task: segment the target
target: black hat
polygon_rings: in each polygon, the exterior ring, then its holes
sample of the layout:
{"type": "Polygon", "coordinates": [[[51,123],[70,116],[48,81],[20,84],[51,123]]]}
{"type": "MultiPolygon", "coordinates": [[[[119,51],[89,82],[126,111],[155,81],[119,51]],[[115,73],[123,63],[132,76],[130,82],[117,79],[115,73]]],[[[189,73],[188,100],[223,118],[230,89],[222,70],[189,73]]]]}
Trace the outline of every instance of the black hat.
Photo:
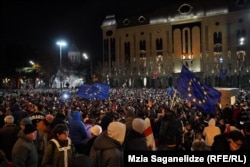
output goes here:
{"type": "Polygon", "coordinates": [[[33,132],[36,131],[37,131],[37,129],[34,125],[30,124],[26,124],[25,127],[24,131],[23,129],[24,134],[28,134],[33,132]]]}

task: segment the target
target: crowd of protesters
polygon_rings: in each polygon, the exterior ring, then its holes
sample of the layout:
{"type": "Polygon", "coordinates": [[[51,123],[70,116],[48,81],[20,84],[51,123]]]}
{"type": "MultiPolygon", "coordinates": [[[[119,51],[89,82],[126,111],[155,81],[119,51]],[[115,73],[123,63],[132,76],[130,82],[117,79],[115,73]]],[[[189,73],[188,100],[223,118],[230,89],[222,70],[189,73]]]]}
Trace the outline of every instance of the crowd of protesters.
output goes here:
{"type": "Polygon", "coordinates": [[[109,166],[109,163],[115,166],[123,166],[123,151],[167,151],[171,150],[186,151],[250,151],[250,99],[248,90],[241,90],[234,105],[229,104],[224,108],[217,107],[213,113],[206,113],[189,103],[177,93],[169,95],[166,89],[148,89],[144,88],[140,89],[130,88],[111,88],[109,99],[84,99],[76,95],[76,90],[72,90],[63,91],[54,89],[48,90],[27,90],[1,91],[0,100],[0,164],[7,163],[12,166],[35,167],[83,166],[109,166]]]}

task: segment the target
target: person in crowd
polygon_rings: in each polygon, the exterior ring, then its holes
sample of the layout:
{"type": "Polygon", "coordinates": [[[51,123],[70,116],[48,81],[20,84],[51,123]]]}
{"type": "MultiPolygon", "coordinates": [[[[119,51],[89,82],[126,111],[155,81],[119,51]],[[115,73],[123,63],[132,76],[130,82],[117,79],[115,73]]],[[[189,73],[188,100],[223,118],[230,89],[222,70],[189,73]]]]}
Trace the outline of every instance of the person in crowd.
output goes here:
{"type": "Polygon", "coordinates": [[[9,165],[11,165],[6,156],[4,151],[0,149],[0,167],[9,167],[9,165]]]}
{"type": "Polygon", "coordinates": [[[95,140],[90,152],[89,156],[91,161],[93,165],[93,167],[101,167],[112,166],[121,167],[124,165],[123,158],[123,146],[122,146],[124,142],[126,133],[126,125],[120,122],[114,121],[109,124],[107,128],[107,131],[105,131],[98,136],[95,140]]]}
{"type": "Polygon", "coordinates": [[[44,119],[43,119],[37,123],[37,129],[38,129],[44,132],[45,133],[51,133],[52,130],[50,126],[54,119],[54,116],[51,114],[47,114],[44,119]]]}
{"type": "Polygon", "coordinates": [[[216,126],[220,128],[221,133],[224,133],[226,128],[225,120],[222,118],[218,118],[216,122],[216,126]]]}
{"type": "Polygon", "coordinates": [[[37,123],[37,129],[43,132],[47,137],[49,139],[51,138],[51,134],[52,130],[51,125],[52,124],[54,120],[54,116],[51,114],[47,114],[44,119],[43,119],[37,123]]]}
{"type": "Polygon", "coordinates": [[[5,124],[4,119],[6,115],[6,109],[4,107],[0,107],[0,128],[2,128],[5,124]]]}
{"type": "Polygon", "coordinates": [[[161,121],[161,125],[158,138],[158,150],[163,151],[167,151],[179,149],[182,142],[182,133],[183,135],[182,128],[180,122],[178,122],[175,116],[175,113],[165,106],[162,106],[161,112],[162,116],[161,121]]]}
{"type": "Polygon", "coordinates": [[[235,122],[237,122],[239,117],[239,115],[242,109],[242,106],[237,103],[233,106],[232,120],[235,122]]]}
{"type": "Polygon", "coordinates": [[[132,128],[128,133],[126,136],[125,143],[125,151],[148,151],[150,150],[147,145],[147,140],[144,134],[145,128],[146,128],[146,124],[144,120],[140,118],[134,118],[132,122],[132,128]]]}
{"type": "Polygon", "coordinates": [[[12,103],[10,110],[11,110],[11,114],[14,118],[14,124],[19,125],[20,122],[22,118],[22,114],[23,112],[20,108],[20,106],[16,101],[13,105],[12,103]]]}
{"type": "Polygon", "coordinates": [[[248,121],[244,123],[243,127],[242,131],[243,129],[243,133],[246,139],[246,141],[249,149],[250,147],[250,121],[248,121]]]}
{"type": "Polygon", "coordinates": [[[102,128],[101,126],[96,124],[97,125],[92,126],[90,130],[91,132],[91,136],[92,136],[86,143],[85,151],[84,151],[87,156],[89,156],[90,151],[92,146],[94,142],[98,135],[99,136],[102,132],[102,128]]]}
{"type": "Polygon", "coordinates": [[[66,124],[66,116],[62,113],[58,112],[55,116],[52,123],[51,122],[50,126],[52,130],[57,124],[66,124]]]}
{"type": "Polygon", "coordinates": [[[195,138],[193,142],[192,143],[191,151],[205,151],[205,142],[203,138],[202,133],[198,132],[195,134],[195,138]]]}
{"type": "Polygon", "coordinates": [[[208,126],[205,127],[202,134],[203,134],[204,138],[205,138],[206,150],[209,150],[207,151],[211,150],[211,147],[214,141],[214,136],[221,134],[221,132],[220,128],[216,126],[216,122],[214,118],[211,118],[208,123],[208,126]]]}
{"type": "Polygon", "coordinates": [[[229,123],[225,125],[225,129],[224,133],[229,133],[231,131],[235,130],[239,130],[236,126],[235,122],[231,120],[231,122],[229,122],[229,123]]]}
{"type": "Polygon", "coordinates": [[[231,105],[227,104],[226,105],[222,110],[222,114],[224,119],[225,119],[225,123],[227,123],[232,120],[233,110],[231,105]]]}
{"type": "Polygon", "coordinates": [[[131,130],[132,130],[132,122],[135,117],[135,112],[133,107],[131,106],[127,106],[129,107],[124,107],[125,115],[125,122],[127,133],[131,130]]]}
{"type": "Polygon", "coordinates": [[[105,131],[106,131],[109,124],[114,121],[113,115],[109,113],[108,113],[104,116],[103,117],[101,120],[100,124],[102,128],[103,133],[105,131]]]}
{"type": "Polygon", "coordinates": [[[243,135],[241,131],[237,130],[233,130],[228,133],[221,134],[217,135],[214,137],[214,141],[211,147],[211,151],[247,151],[249,146],[247,144],[245,136],[243,135]]]}
{"type": "Polygon", "coordinates": [[[86,141],[90,139],[91,139],[92,135],[91,134],[91,128],[93,127],[91,119],[87,118],[85,119],[83,119],[84,125],[85,123],[85,127],[87,131],[87,137],[86,141]]]}
{"type": "Polygon", "coordinates": [[[238,122],[242,122],[243,123],[249,120],[249,117],[246,108],[245,110],[243,106],[238,116],[238,122]]]}
{"type": "MultiPolygon", "coordinates": [[[[34,143],[36,147],[38,154],[38,160],[39,164],[38,167],[40,167],[41,162],[43,157],[44,151],[47,145],[48,139],[47,135],[42,131],[37,129],[37,136],[35,140],[34,139],[34,143]]],[[[32,122],[30,118],[26,117],[27,118],[23,118],[20,123],[20,128],[23,130],[24,130],[26,125],[28,124],[32,124],[32,122]]],[[[18,133],[23,133],[23,131],[21,131],[18,133]]]]}
{"type": "Polygon", "coordinates": [[[192,144],[194,140],[195,136],[195,134],[194,130],[193,130],[191,125],[190,124],[186,124],[184,130],[183,136],[184,140],[183,145],[183,149],[186,151],[191,151],[192,144]]]}
{"type": "Polygon", "coordinates": [[[13,166],[16,167],[37,167],[38,165],[38,153],[35,145],[33,141],[36,140],[37,134],[37,129],[34,125],[30,124],[26,124],[24,129],[21,131],[24,133],[19,133],[18,139],[14,145],[12,151],[12,158],[13,166]]]}
{"type": "Polygon", "coordinates": [[[17,136],[20,129],[15,123],[14,125],[14,117],[11,115],[6,115],[4,119],[5,125],[1,128],[0,129],[0,148],[5,154],[8,160],[8,161],[12,161],[12,152],[11,152],[14,145],[18,138],[18,136],[17,136]]]}
{"type": "Polygon", "coordinates": [[[89,137],[87,134],[87,130],[84,123],[83,124],[81,113],[78,111],[71,111],[73,112],[68,112],[68,118],[69,134],[72,141],[72,144],[74,144],[77,153],[82,154],[84,153],[85,146],[86,142],[89,137]]]}
{"type": "Polygon", "coordinates": [[[53,128],[52,133],[52,139],[49,141],[47,146],[45,150],[42,162],[41,167],[65,167],[72,166],[74,154],[75,154],[75,150],[70,138],[69,137],[69,131],[68,127],[64,124],[58,124],[53,128]]]}

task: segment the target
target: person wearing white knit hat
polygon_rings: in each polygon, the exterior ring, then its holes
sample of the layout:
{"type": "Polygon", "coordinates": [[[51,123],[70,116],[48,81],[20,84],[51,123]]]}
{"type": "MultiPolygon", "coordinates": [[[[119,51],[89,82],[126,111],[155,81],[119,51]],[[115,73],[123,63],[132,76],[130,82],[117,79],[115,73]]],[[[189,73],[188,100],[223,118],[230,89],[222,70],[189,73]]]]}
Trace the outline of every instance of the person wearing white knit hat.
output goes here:
{"type": "Polygon", "coordinates": [[[89,156],[94,167],[95,166],[122,166],[124,165],[123,158],[123,146],[122,146],[124,142],[126,133],[126,127],[124,123],[119,122],[115,121],[108,124],[107,131],[105,131],[98,136],[97,137],[94,142],[90,152],[89,156]]]}
{"type": "Polygon", "coordinates": [[[143,119],[139,118],[134,118],[134,120],[132,122],[132,130],[128,132],[127,136],[126,134],[125,147],[125,151],[149,151],[150,149],[147,145],[147,140],[145,135],[144,132],[146,128],[146,123],[143,119]]]}
{"type": "Polygon", "coordinates": [[[88,156],[89,156],[90,151],[93,144],[96,139],[102,132],[102,128],[101,126],[96,124],[96,126],[95,124],[92,128],[91,126],[90,132],[91,130],[91,135],[92,137],[88,140],[87,141],[85,146],[84,153],[85,154],[88,156]]]}
{"type": "Polygon", "coordinates": [[[132,122],[132,129],[141,134],[143,134],[145,130],[146,126],[146,124],[144,120],[140,118],[134,118],[134,120],[132,122]]]}
{"type": "Polygon", "coordinates": [[[91,135],[93,136],[97,136],[101,134],[102,133],[102,129],[100,125],[93,125],[95,126],[91,127],[91,135]]]}

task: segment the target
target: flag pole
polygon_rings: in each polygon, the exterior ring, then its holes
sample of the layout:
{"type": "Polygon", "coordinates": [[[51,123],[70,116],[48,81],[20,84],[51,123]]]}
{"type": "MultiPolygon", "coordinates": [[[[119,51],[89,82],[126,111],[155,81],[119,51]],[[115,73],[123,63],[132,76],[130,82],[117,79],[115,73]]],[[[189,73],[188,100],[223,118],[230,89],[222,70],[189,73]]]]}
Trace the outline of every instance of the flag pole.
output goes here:
{"type": "Polygon", "coordinates": [[[174,100],[176,96],[176,90],[174,90],[174,94],[172,100],[171,101],[170,110],[173,110],[174,102],[174,100]]]}

